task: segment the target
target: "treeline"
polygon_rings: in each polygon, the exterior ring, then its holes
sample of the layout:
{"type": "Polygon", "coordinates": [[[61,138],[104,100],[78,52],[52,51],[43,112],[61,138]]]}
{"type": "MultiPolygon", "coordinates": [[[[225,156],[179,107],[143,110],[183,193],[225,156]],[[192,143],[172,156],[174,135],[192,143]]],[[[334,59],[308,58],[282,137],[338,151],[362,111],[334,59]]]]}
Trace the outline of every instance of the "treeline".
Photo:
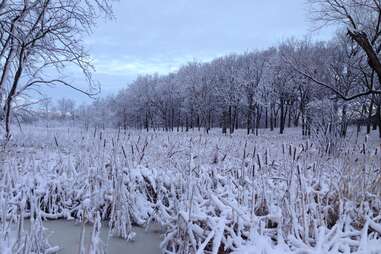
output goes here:
{"type": "Polygon", "coordinates": [[[312,42],[308,40],[289,40],[276,47],[272,47],[265,50],[233,54],[217,58],[209,63],[192,62],[182,67],[176,72],[165,75],[156,74],[140,76],[126,88],[120,91],[117,95],[98,100],[88,107],[81,107],[79,114],[86,125],[143,128],[148,130],[185,131],[196,128],[208,131],[215,127],[221,128],[223,133],[232,133],[239,128],[245,128],[248,133],[258,134],[258,129],[262,128],[279,129],[280,134],[288,127],[301,127],[303,135],[310,135],[312,131],[330,132],[335,131],[340,135],[346,136],[348,124],[357,124],[359,130],[365,124],[368,133],[378,127],[381,135],[381,118],[380,114],[381,96],[376,93],[368,92],[370,88],[380,90],[380,84],[374,72],[369,66],[362,50],[344,34],[340,33],[330,42],[312,42]]]}

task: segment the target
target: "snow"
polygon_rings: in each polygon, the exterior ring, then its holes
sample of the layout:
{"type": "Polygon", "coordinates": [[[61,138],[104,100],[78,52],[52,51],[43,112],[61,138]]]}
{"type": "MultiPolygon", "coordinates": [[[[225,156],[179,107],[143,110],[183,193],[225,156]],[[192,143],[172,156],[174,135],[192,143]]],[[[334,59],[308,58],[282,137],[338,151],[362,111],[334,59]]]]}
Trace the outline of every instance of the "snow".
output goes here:
{"type": "Polygon", "coordinates": [[[106,221],[110,234],[132,242],[137,235],[132,225],[139,225],[146,228],[159,224],[163,238],[160,247],[164,253],[218,253],[222,250],[235,253],[308,253],[312,254],[325,253],[333,254],[346,253],[380,253],[381,233],[381,189],[379,179],[381,159],[375,139],[348,139],[339,156],[323,153],[313,140],[301,140],[296,130],[282,136],[266,131],[260,137],[248,136],[238,131],[233,135],[224,135],[212,130],[208,135],[202,132],[145,132],[129,129],[117,138],[118,130],[107,129],[103,130],[63,129],[55,128],[49,129],[29,128],[15,135],[7,150],[0,153],[0,202],[1,222],[0,232],[2,236],[9,234],[8,223],[20,226],[19,234],[1,241],[1,253],[8,253],[12,250],[56,251],[57,246],[52,246],[43,228],[46,219],[64,219],[93,224],[91,248],[92,253],[102,253],[104,245],[99,235],[102,221],[106,221]],[[31,232],[22,228],[23,218],[33,218],[35,231],[31,232]],[[367,147],[366,152],[362,150],[363,144],[367,147]]]}

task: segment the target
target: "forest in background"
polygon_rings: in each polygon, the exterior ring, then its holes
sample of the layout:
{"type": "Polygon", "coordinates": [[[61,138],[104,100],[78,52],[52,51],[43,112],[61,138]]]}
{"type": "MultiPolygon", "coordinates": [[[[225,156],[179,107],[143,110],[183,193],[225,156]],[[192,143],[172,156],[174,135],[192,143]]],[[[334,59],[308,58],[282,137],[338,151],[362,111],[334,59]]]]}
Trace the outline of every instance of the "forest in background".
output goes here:
{"type": "Polygon", "coordinates": [[[331,132],[335,135],[346,136],[348,125],[356,125],[359,132],[363,126],[367,133],[378,128],[381,138],[381,94],[367,93],[371,87],[380,90],[380,84],[375,73],[368,65],[366,59],[357,45],[343,33],[339,33],[335,38],[327,42],[312,42],[308,40],[289,40],[278,46],[261,51],[254,51],[220,57],[206,63],[192,62],[182,67],[176,72],[165,75],[154,74],[141,76],[116,95],[98,99],[90,105],[84,105],[74,108],[74,101],[67,99],[60,99],[54,109],[55,114],[51,114],[51,105],[45,102],[40,118],[45,119],[49,118],[57,120],[74,119],[85,127],[139,128],[148,130],[185,131],[192,129],[203,129],[207,132],[212,128],[222,128],[223,133],[233,133],[235,129],[244,128],[247,132],[257,134],[260,128],[278,129],[281,134],[289,127],[301,127],[301,135],[311,135],[311,131],[331,132]]]}

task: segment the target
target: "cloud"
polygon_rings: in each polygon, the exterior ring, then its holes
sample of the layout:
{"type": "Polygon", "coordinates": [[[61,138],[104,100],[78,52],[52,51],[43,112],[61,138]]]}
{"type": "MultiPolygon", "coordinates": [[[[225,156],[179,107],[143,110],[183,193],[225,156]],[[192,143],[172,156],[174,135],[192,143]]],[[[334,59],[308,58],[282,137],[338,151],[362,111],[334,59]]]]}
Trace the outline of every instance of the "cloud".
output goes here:
{"type": "MultiPolygon", "coordinates": [[[[99,21],[93,35],[83,39],[94,61],[96,72],[94,76],[103,86],[102,91],[106,94],[115,93],[141,74],[154,73],[164,74],[175,71],[182,65],[194,60],[205,62],[219,56],[233,52],[237,53],[254,49],[261,49],[275,45],[288,37],[302,38],[306,35],[311,35],[306,8],[305,0],[241,0],[237,1],[229,0],[131,0],[115,1],[114,7],[116,19],[108,22],[99,21]]],[[[318,34],[314,32],[312,37],[324,39],[329,38],[333,32],[329,31],[318,34]]]]}
{"type": "Polygon", "coordinates": [[[94,64],[97,74],[113,75],[122,76],[126,75],[126,76],[158,73],[159,74],[165,74],[176,71],[183,65],[189,62],[194,61],[198,61],[203,62],[211,60],[214,56],[210,56],[199,54],[199,57],[197,58],[191,55],[176,56],[166,55],[158,55],[153,57],[147,58],[140,58],[142,59],[128,57],[110,58],[105,57],[103,58],[98,58],[94,60],[94,64]]]}

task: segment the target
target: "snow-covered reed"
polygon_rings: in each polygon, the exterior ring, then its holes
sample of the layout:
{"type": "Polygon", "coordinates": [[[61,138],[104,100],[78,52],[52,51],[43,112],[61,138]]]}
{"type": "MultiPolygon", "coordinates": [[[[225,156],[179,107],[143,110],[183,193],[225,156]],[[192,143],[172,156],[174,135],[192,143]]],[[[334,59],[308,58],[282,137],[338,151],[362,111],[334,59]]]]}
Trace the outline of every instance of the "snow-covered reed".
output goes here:
{"type": "Polygon", "coordinates": [[[381,165],[380,146],[365,137],[361,142],[348,139],[335,155],[328,153],[312,140],[300,139],[296,132],[281,136],[268,132],[258,137],[237,133],[233,135],[222,135],[213,131],[207,134],[200,132],[147,132],[131,130],[99,130],[26,128],[23,133],[18,133],[0,156],[1,206],[1,248],[28,248],[37,253],[43,253],[42,249],[54,251],[46,240],[42,224],[44,219],[74,219],[84,223],[94,222],[93,240],[90,248],[93,253],[101,253],[104,246],[98,236],[100,220],[107,220],[111,234],[132,241],[135,235],[132,225],[150,226],[157,224],[161,226],[163,234],[161,248],[164,253],[277,253],[381,253],[381,165]],[[26,234],[22,226],[23,218],[30,218],[37,229],[26,234]],[[9,237],[9,223],[18,223],[20,235],[9,237]]]}

